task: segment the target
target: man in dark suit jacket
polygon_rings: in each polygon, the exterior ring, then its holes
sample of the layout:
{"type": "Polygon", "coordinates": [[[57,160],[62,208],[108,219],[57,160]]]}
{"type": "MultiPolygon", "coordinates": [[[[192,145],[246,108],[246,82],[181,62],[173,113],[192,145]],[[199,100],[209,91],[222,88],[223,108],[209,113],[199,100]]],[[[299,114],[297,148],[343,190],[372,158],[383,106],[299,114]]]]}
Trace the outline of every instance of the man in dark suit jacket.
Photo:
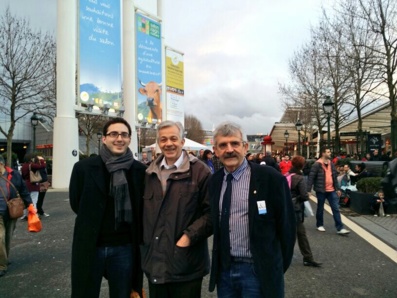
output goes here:
{"type": "Polygon", "coordinates": [[[243,134],[239,126],[233,123],[223,123],[217,127],[214,133],[214,151],[225,166],[212,176],[208,186],[211,203],[211,209],[214,231],[212,266],[209,288],[212,292],[217,284],[218,297],[284,297],[284,273],[288,268],[291,262],[295,242],[296,228],[295,216],[289,189],[285,178],[272,167],[262,166],[249,162],[244,158],[246,154],[248,145],[243,138],[243,134]],[[228,190],[231,184],[231,192],[228,190]]]}
{"type": "Polygon", "coordinates": [[[131,151],[128,147],[131,141],[131,128],[127,121],[121,118],[113,118],[106,123],[103,129],[102,147],[99,156],[87,158],[75,164],[72,173],[69,190],[71,207],[77,216],[74,229],[72,253],[72,297],[99,297],[102,277],[105,276],[109,284],[110,297],[129,297],[132,290],[141,293],[143,276],[140,266],[140,260],[139,245],[141,237],[141,210],[146,166],[134,159],[131,151]]]}

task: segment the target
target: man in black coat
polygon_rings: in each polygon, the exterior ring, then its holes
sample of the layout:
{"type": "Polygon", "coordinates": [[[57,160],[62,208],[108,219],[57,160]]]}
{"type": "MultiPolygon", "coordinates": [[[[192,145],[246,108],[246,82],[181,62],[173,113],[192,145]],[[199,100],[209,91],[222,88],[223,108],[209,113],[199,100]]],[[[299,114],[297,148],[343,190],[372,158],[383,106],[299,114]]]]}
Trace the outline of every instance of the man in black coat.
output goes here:
{"type": "Polygon", "coordinates": [[[218,297],[284,297],[284,273],[290,265],[294,249],[296,230],[296,221],[289,188],[286,179],[272,167],[262,166],[249,162],[245,158],[248,145],[244,140],[240,127],[233,123],[223,123],[217,127],[214,133],[214,151],[225,166],[211,177],[208,187],[209,191],[214,234],[212,264],[209,290],[213,291],[217,285],[218,297]]]}
{"type": "Polygon", "coordinates": [[[103,275],[108,281],[110,297],[129,297],[132,290],[141,293],[143,276],[140,264],[139,244],[141,237],[141,210],[146,166],[134,159],[131,151],[128,147],[131,141],[131,128],[127,121],[121,118],[113,118],[106,123],[103,129],[102,147],[99,156],[85,159],[75,164],[72,173],[69,190],[71,207],[77,216],[74,229],[72,253],[72,297],[99,297],[101,283],[103,275]]]}

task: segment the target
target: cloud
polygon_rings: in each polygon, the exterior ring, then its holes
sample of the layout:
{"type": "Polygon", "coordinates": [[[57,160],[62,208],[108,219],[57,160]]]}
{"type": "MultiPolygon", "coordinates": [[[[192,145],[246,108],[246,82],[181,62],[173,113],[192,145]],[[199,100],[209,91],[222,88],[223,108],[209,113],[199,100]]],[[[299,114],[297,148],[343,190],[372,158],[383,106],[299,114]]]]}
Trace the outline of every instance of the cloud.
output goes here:
{"type": "Polygon", "coordinates": [[[243,4],[233,1],[198,1],[188,2],[176,1],[179,12],[172,11],[172,16],[166,12],[165,35],[168,44],[185,52],[185,105],[186,113],[194,115],[200,119],[205,128],[210,129],[213,125],[227,120],[236,122],[243,126],[247,133],[269,133],[275,121],[279,121],[283,111],[281,99],[278,93],[278,82],[288,81],[288,60],[296,49],[308,39],[310,25],[317,21],[316,17],[320,11],[319,2],[314,0],[298,1],[285,1],[278,3],[273,1],[251,0],[243,4]],[[186,30],[178,30],[178,36],[175,29],[181,27],[186,30]]]}

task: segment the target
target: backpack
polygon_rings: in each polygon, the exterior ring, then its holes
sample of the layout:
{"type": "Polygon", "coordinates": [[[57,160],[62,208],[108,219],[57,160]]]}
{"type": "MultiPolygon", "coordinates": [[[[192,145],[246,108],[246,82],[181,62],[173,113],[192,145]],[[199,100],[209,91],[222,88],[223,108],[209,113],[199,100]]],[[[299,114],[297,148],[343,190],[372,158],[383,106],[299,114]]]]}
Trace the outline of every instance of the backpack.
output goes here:
{"type": "Polygon", "coordinates": [[[290,190],[291,190],[292,176],[296,175],[294,174],[296,173],[289,173],[289,172],[283,175],[286,177],[288,184],[290,190]]]}
{"type": "MultiPolygon", "coordinates": [[[[292,197],[292,201],[296,212],[301,212],[302,210],[302,203],[297,200],[299,197],[299,196],[297,197],[292,197]]],[[[289,173],[289,172],[285,174],[284,175],[287,180],[288,185],[290,190],[291,190],[292,178],[295,174],[296,173],[289,173]]]]}

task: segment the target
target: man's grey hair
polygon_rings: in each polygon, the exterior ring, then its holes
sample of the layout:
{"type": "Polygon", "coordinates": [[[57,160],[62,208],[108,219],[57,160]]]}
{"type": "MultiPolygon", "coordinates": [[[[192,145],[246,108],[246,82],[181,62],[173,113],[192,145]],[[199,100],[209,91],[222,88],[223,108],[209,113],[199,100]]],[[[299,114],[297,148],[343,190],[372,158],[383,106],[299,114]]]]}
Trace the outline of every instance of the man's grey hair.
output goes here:
{"type": "Polygon", "coordinates": [[[184,138],[184,129],[183,125],[179,122],[176,122],[169,120],[161,122],[158,126],[157,129],[156,138],[158,143],[159,137],[159,131],[162,129],[175,126],[176,127],[177,127],[180,133],[180,137],[182,141],[184,138]]]}
{"type": "Polygon", "coordinates": [[[241,126],[235,123],[231,122],[223,122],[216,127],[213,134],[214,145],[216,145],[216,140],[218,136],[226,137],[231,136],[240,135],[243,142],[245,141],[245,136],[241,128],[241,126]]]}

